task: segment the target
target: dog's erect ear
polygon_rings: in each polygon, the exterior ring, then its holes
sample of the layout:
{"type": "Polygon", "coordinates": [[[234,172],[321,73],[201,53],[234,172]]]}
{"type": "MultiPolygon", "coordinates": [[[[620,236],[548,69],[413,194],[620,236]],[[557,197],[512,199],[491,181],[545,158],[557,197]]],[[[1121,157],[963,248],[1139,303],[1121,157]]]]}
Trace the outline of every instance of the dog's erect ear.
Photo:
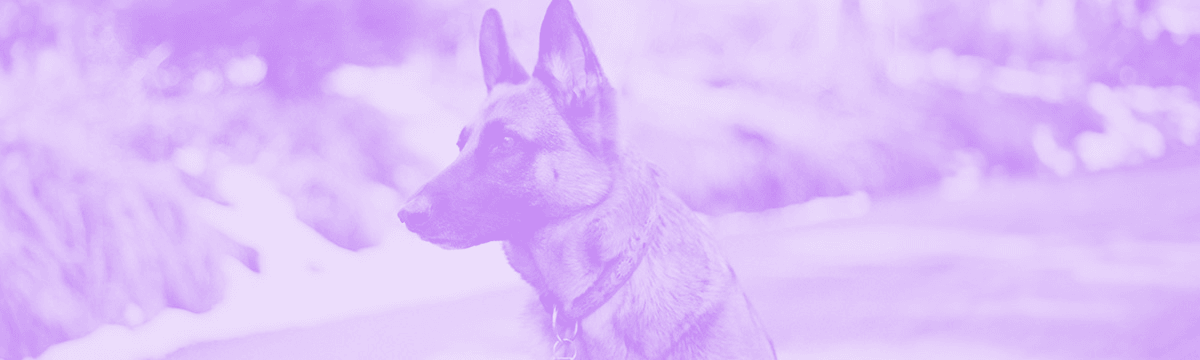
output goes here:
{"type": "Polygon", "coordinates": [[[485,12],[480,33],[480,53],[482,61],[485,83],[489,92],[493,89],[496,84],[503,83],[519,84],[527,80],[528,76],[510,50],[499,14],[495,9],[490,9],[485,12]]]}
{"type": "Polygon", "coordinates": [[[550,5],[544,18],[540,32],[540,46],[537,65],[534,70],[534,76],[546,82],[550,87],[564,95],[564,100],[577,100],[594,93],[605,80],[597,59],[587,38],[577,20],[571,4],[565,0],[555,0],[550,5]]]}
{"type": "Polygon", "coordinates": [[[549,6],[540,31],[540,45],[537,64],[532,75],[550,88],[555,102],[582,141],[592,150],[609,153],[612,149],[616,133],[611,94],[612,90],[603,73],[589,41],[577,20],[571,4],[566,0],[554,0],[549,6]]]}

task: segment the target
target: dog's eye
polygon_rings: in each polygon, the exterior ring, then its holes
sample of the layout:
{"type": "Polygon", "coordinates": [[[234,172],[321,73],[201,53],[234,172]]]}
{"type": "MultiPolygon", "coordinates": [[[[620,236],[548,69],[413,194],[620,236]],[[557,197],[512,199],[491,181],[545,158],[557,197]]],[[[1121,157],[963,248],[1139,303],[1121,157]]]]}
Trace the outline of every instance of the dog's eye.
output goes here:
{"type": "Polygon", "coordinates": [[[458,140],[456,144],[460,151],[463,150],[468,139],[469,139],[470,133],[466,127],[460,133],[458,140]]]}
{"type": "Polygon", "coordinates": [[[481,135],[480,146],[487,154],[496,155],[500,155],[511,152],[520,145],[521,139],[516,133],[509,129],[504,128],[503,124],[498,122],[488,123],[481,135]]]}
{"type": "Polygon", "coordinates": [[[494,146],[492,149],[493,153],[507,152],[513,148],[516,142],[515,138],[510,135],[506,135],[501,138],[494,146]]]}

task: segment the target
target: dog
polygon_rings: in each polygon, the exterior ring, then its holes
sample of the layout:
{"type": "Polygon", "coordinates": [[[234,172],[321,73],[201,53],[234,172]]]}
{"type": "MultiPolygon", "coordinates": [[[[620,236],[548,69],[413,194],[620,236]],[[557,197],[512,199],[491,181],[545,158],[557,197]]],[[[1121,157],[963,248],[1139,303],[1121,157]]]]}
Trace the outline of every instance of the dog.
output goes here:
{"type": "Polygon", "coordinates": [[[536,291],[546,315],[545,328],[554,358],[581,359],[775,359],[774,347],[726,260],[720,255],[705,224],[678,198],[658,183],[658,171],[621,147],[618,137],[614,90],[609,84],[569,1],[553,0],[542,22],[537,64],[529,75],[511,53],[498,11],[489,8],[483,18],[479,45],[488,96],[476,121],[462,129],[457,142],[460,152],[456,160],[409,199],[397,217],[424,240],[448,249],[460,249],[501,240],[508,262],[536,291]]]}

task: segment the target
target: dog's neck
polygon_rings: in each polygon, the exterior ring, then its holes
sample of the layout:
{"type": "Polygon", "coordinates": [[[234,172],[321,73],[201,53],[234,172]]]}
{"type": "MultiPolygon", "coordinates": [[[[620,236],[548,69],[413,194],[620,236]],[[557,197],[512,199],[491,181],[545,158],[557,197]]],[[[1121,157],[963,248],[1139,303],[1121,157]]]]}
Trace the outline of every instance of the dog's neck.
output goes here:
{"type": "Polygon", "coordinates": [[[569,217],[553,222],[539,231],[527,242],[510,242],[505,245],[510,264],[537,290],[544,306],[550,311],[555,308],[569,320],[578,320],[588,315],[610,298],[615,290],[627,281],[641,261],[653,234],[646,234],[650,223],[654,219],[662,197],[653,167],[639,161],[624,161],[614,171],[616,176],[610,193],[603,202],[569,217]]]}
{"type": "Polygon", "coordinates": [[[614,352],[630,351],[655,358],[671,349],[675,341],[689,333],[700,334],[710,330],[696,322],[722,313],[721,304],[740,294],[732,271],[714,247],[710,233],[686,205],[659,185],[653,168],[643,163],[626,162],[610,195],[605,201],[572,217],[553,222],[537,232],[530,242],[506,242],[505,249],[510,263],[537,291],[549,313],[582,297],[587,298],[589,292],[597,286],[610,290],[599,304],[591,303],[564,319],[560,308],[557,322],[552,319],[550,330],[557,336],[576,324],[585,344],[588,339],[620,338],[628,348],[614,352]],[[636,266],[626,274],[612,269],[622,263],[623,259],[636,259],[636,266]],[[708,302],[696,299],[727,299],[722,301],[708,302]],[[614,275],[629,275],[623,279],[614,275]]]}

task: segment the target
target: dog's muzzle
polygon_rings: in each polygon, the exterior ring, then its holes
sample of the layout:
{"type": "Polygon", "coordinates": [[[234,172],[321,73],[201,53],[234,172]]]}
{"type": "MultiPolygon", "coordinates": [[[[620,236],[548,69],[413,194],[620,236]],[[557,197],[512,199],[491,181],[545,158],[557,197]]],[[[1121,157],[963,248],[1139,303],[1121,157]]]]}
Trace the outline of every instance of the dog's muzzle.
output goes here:
{"type": "Polygon", "coordinates": [[[429,222],[430,216],[431,202],[428,197],[419,194],[408,201],[408,202],[397,215],[400,221],[406,224],[409,230],[416,233],[420,233],[429,222]]]}

